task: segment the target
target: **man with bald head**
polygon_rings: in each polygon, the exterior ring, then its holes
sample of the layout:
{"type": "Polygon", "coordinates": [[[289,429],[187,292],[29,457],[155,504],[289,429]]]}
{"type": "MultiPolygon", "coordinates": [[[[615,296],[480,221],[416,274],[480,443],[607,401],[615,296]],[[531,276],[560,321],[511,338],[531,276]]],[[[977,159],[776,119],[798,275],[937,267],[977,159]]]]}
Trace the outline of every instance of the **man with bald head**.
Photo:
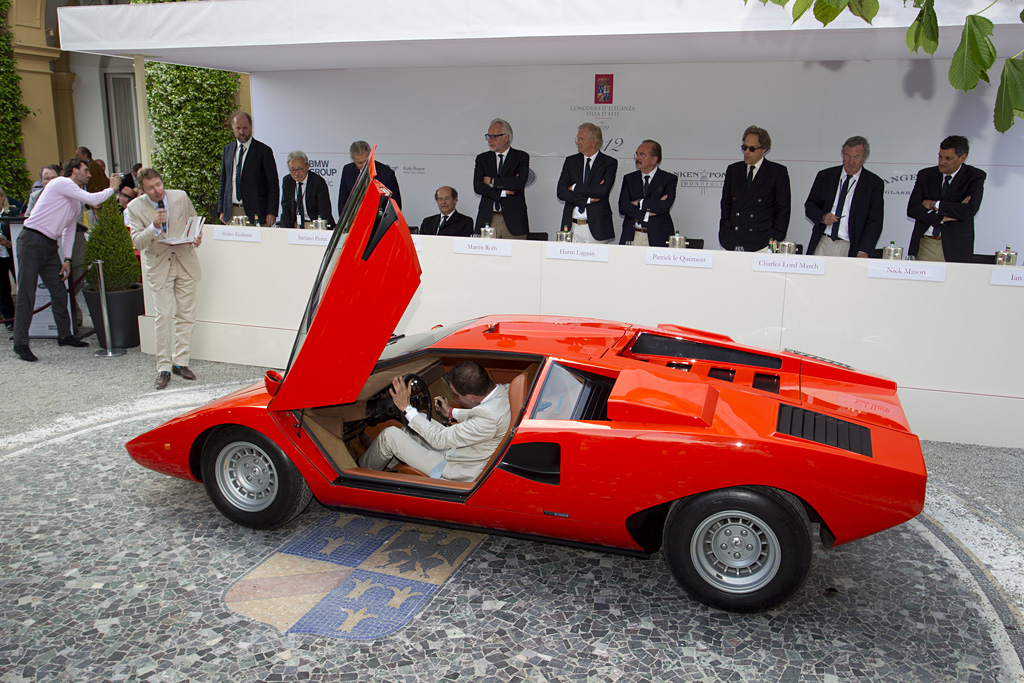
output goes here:
{"type": "Polygon", "coordinates": [[[220,221],[229,224],[233,216],[247,216],[251,221],[254,217],[261,226],[272,227],[276,222],[280,196],[276,165],[271,147],[252,138],[253,122],[248,112],[240,111],[231,116],[231,125],[236,141],[227,144],[223,151],[219,187],[218,209],[220,221]]]}
{"type": "Polygon", "coordinates": [[[453,187],[443,186],[436,190],[434,197],[441,213],[423,218],[420,229],[420,234],[453,236],[458,237],[471,237],[473,232],[473,222],[470,217],[460,213],[456,209],[458,198],[458,192],[453,187]]]}

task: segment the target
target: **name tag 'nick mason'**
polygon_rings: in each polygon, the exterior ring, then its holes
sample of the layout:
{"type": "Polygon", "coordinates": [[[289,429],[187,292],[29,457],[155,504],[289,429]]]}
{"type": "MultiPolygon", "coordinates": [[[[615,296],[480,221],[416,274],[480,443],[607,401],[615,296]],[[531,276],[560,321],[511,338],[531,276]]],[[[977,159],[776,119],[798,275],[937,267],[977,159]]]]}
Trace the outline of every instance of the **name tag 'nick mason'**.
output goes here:
{"type": "Polygon", "coordinates": [[[825,275],[825,259],[821,257],[806,257],[790,255],[759,254],[754,255],[752,262],[753,271],[790,273],[799,274],[825,275]]]}
{"type": "Polygon", "coordinates": [[[547,243],[546,253],[547,259],[606,262],[609,260],[609,249],[606,245],[561,243],[547,243]]]}
{"type": "Polygon", "coordinates": [[[700,250],[688,250],[652,247],[648,247],[646,251],[646,265],[662,265],[682,267],[705,268],[713,268],[714,262],[714,253],[700,250]]]}
{"type": "Polygon", "coordinates": [[[946,263],[908,261],[877,261],[873,260],[868,266],[867,276],[875,278],[910,280],[940,282],[944,282],[946,275],[946,263]]]}

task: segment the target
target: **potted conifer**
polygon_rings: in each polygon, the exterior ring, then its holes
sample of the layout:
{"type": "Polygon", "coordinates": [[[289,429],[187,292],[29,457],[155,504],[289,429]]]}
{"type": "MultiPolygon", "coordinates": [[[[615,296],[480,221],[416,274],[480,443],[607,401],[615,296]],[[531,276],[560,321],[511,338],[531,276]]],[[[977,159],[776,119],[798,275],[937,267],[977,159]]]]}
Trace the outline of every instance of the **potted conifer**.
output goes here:
{"type": "Polygon", "coordinates": [[[107,348],[131,348],[140,345],[138,318],[145,313],[140,265],[134,251],[129,232],[115,197],[111,197],[97,209],[97,223],[90,230],[83,257],[83,267],[89,267],[84,294],[100,346],[107,348]],[[112,345],[107,347],[100,302],[99,270],[93,263],[98,260],[102,261],[107,307],[112,345]]]}

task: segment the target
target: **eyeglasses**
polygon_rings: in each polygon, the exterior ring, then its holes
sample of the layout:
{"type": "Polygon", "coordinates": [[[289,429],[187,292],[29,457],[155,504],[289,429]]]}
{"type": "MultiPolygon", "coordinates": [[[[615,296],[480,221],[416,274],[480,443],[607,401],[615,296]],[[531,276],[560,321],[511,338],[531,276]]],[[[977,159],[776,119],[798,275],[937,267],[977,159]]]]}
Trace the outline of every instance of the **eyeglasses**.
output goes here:
{"type": "Polygon", "coordinates": [[[741,143],[740,149],[743,151],[748,151],[752,152],[761,149],[765,148],[762,146],[749,146],[741,143]]]}
{"type": "Polygon", "coordinates": [[[502,134],[485,134],[484,136],[486,140],[492,141],[496,140],[501,137],[502,137],[508,134],[505,133],[500,133],[502,134]]]}

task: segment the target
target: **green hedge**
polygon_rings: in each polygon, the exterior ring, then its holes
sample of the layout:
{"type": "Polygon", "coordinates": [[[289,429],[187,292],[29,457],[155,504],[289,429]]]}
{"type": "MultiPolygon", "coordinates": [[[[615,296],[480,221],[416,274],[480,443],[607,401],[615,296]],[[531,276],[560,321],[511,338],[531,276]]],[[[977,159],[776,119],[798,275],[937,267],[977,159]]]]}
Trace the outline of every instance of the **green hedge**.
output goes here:
{"type": "Polygon", "coordinates": [[[25,166],[26,162],[22,147],[23,138],[20,121],[33,112],[21,102],[20,76],[16,70],[16,62],[13,55],[12,36],[7,24],[7,19],[12,0],[0,0],[0,188],[4,189],[9,196],[23,200],[27,199],[28,191],[31,185],[31,180],[25,166]]]}

